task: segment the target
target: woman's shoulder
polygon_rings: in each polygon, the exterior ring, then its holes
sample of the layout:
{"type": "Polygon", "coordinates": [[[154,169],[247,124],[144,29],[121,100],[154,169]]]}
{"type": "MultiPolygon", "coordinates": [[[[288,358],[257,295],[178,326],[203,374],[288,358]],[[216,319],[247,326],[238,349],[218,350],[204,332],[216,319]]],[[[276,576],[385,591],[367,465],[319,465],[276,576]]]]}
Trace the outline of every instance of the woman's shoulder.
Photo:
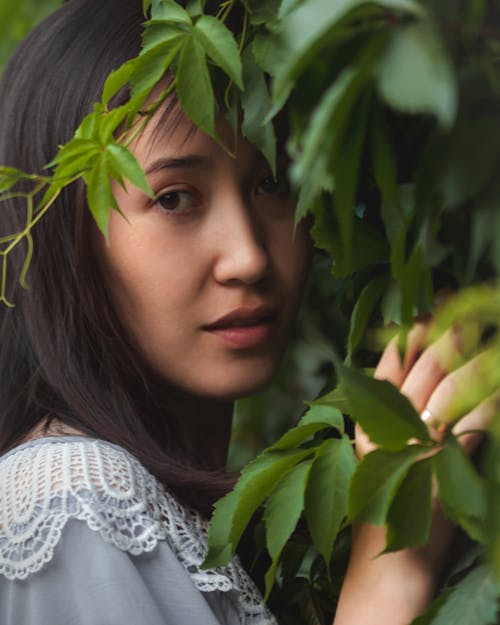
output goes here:
{"type": "Polygon", "coordinates": [[[0,573],[10,579],[23,579],[42,568],[52,557],[66,523],[71,519],[82,520],[91,529],[99,532],[104,540],[133,555],[151,551],[160,539],[178,542],[179,532],[188,533],[190,542],[194,545],[203,541],[204,523],[202,519],[186,511],[162,486],[135,457],[122,448],[105,441],[76,436],[42,438],[25,443],[0,458],[0,573]]]}
{"type": "MultiPolygon", "coordinates": [[[[221,568],[204,570],[202,565],[207,552],[208,523],[195,511],[185,507],[128,451],[109,442],[78,436],[53,436],[29,441],[0,458],[0,579],[23,580],[45,570],[54,559],[54,553],[64,545],[68,555],[76,552],[68,547],[68,540],[84,536],[83,543],[88,544],[89,534],[76,531],[74,520],[84,523],[107,543],[134,556],[144,557],[160,545],[155,551],[164,561],[162,567],[171,570],[173,560],[183,569],[197,590],[214,598],[221,593],[233,597],[241,622],[272,625],[275,621],[263,604],[260,594],[236,558],[221,568]]],[[[150,564],[157,561],[157,557],[146,561],[150,564]]],[[[135,559],[138,566],[142,559],[135,559]]]]}

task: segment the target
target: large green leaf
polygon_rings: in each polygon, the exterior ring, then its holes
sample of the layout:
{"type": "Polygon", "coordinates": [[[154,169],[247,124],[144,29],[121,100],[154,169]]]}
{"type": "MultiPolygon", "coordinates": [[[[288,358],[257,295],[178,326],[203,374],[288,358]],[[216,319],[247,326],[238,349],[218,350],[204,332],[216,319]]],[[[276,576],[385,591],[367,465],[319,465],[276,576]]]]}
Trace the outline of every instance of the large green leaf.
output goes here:
{"type": "Polygon", "coordinates": [[[148,24],[142,36],[142,45],[141,56],[142,56],[159,45],[169,43],[187,34],[186,30],[179,28],[179,24],[173,24],[169,22],[154,22],[148,24]]]}
{"type": "Polygon", "coordinates": [[[313,460],[308,460],[293,467],[273,489],[266,505],[264,520],[266,527],[266,542],[268,551],[272,559],[272,564],[266,575],[266,599],[270,592],[274,581],[276,567],[283,549],[296,527],[304,507],[304,496],[313,460]]]}
{"type": "Polygon", "coordinates": [[[306,412],[300,420],[298,426],[304,426],[308,424],[325,424],[338,430],[342,435],[344,432],[344,419],[341,411],[337,408],[327,405],[322,404],[319,402],[313,402],[310,409],[306,412]]]}
{"type": "Polygon", "coordinates": [[[349,517],[353,520],[363,521],[377,525],[384,524],[390,507],[401,484],[413,463],[426,451],[425,447],[418,445],[410,445],[404,449],[396,452],[378,449],[365,456],[359,463],[352,479],[349,500],[349,517]]]}
{"type": "Polygon", "coordinates": [[[112,143],[107,149],[108,157],[115,169],[119,170],[122,176],[144,192],[150,197],[155,196],[148,183],[143,170],[134,155],[125,147],[116,143],[112,143]]]}
{"type": "Polygon", "coordinates": [[[380,61],[378,68],[378,85],[381,95],[389,105],[403,112],[434,114],[443,125],[449,127],[455,120],[458,98],[456,81],[453,69],[439,38],[429,20],[424,20],[418,23],[396,29],[384,55],[380,61]]]}
{"type": "Polygon", "coordinates": [[[272,121],[264,121],[271,106],[271,101],[263,71],[256,62],[250,45],[243,53],[243,72],[244,90],[241,96],[241,104],[243,111],[242,131],[245,137],[259,149],[269,163],[274,174],[276,173],[276,137],[272,121]]]}
{"type": "Polygon", "coordinates": [[[162,21],[176,23],[176,22],[190,26],[192,22],[191,17],[187,11],[178,4],[175,0],[153,0],[151,14],[151,19],[154,21],[162,21]]]}
{"type": "Polygon", "coordinates": [[[429,433],[409,400],[387,381],[371,378],[354,369],[345,366],[337,362],[336,367],[345,395],[348,401],[351,415],[360,425],[373,442],[388,450],[400,450],[405,446],[408,440],[414,438],[424,441],[430,441],[429,433]]]}
{"type": "Polygon", "coordinates": [[[334,542],[343,520],[347,516],[348,506],[349,487],[356,465],[356,461],[351,441],[345,436],[340,439],[327,439],[318,449],[311,471],[305,498],[305,514],[310,532],[315,546],[328,564],[330,559],[334,542]]]}
{"type": "Polygon", "coordinates": [[[187,39],[180,54],[179,65],[176,75],[177,81],[177,93],[181,106],[193,123],[212,137],[216,137],[215,122],[215,97],[207,64],[205,51],[203,47],[198,41],[191,37],[187,39]]]}
{"type": "Polygon", "coordinates": [[[218,19],[212,16],[204,15],[197,20],[193,32],[194,37],[198,40],[211,60],[224,71],[239,88],[243,91],[242,65],[238,46],[230,30],[218,19]]]}
{"type": "Polygon", "coordinates": [[[111,98],[123,87],[130,81],[130,79],[134,72],[136,65],[136,58],[128,61],[116,70],[110,73],[106,80],[104,85],[101,99],[103,106],[107,107],[111,98]]]}
{"type": "Polygon", "coordinates": [[[132,87],[132,97],[151,90],[165,74],[181,48],[183,35],[164,43],[149,49],[146,53],[140,56],[136,61],[133,74],[130,80],[132,87]]]}
{"type": "Polygon", "coordinates": [[[334,159],[335,191],[335,209],[340,230],[344,262],[348,271],[352,269],[353,243],[353,230],[355,201],[358,188],[358,179],[367,124],[369,105],[371,99],[369,94],[365,94],[353,107],[352,114],[344,132],[334,159]]]}
{"type": "MultiPolygon", "coordinates": [[[[273,91],[273,97],[278,100],[289,90],[297,78],[307,65],[311,58],[318,54],[323,46],[332,41],[331,32],[350,12],[361,7],[366,8],[366,14],[371,16],[374,8],[382,7],[415,15],[421,15],[423,11],[419,3],[408,0],[383,0],[376,3],[369,3],[364,0],[318,0],[304,0],[296,8],[285,15],[280,25],[280,30],[283,42],[283,48],[288,51],[277,73],[273,91]]],[[[345,32],[341,36],[345,37],[345,32]]]]}
{"type": "Polygon", "coordinates": [[[116,204],[112,195],[110,185],[110,178],[107,159],[106,155],[102,155],[95,163],[91,171],[82,175],[87,186],[87,200],[88,206],[99,228],[107,238],[108,235],[108,226],[110,211],[112,207],[116,204]]]}
{"type": "Polygon", "coordinates": [[[375,179],[382,195],[382,201],[381,212],[388,239],[392,242],[398,237],[404,224],[403,218],[399,204],[398,181],[398,176],[395,151],[391,142],[389,128],[380,105],[375,103],[373,108],[370,129],[370,145],[375,179]]]}
{"type": "Polygon", "coordinates": [[[348,341],[348,358],[350,359],[354,351],[360,342],[366,329],[371,316],[375,309],[375,307],[387,287],[389,279],[388,275],[379,275],[369,282],[363,290],[357,300],[351,317],[348,341]]]}
{"type": "Polygon", "coordinates": [[[411,467],[402,482],[390,506],[387,517],[387,544],[386,551],[396,551],[404,548],[421,546],[427,542],[430,530],[432,511],[431,505],[432,491],[432,457],[417,462],[411,467]]]}
{"type": "Polygon", "coordinates": [[[280,480],[291,468],[311,454],[311,450],[284,450],[264,453],[244,468],[240,478],[234,490],[216,504],[209,531],[209,550],[204,565],[205,569],[225,564],[236,548],[242,534],[251,517],[280,480]]]}
{"type": "Polygon", "coordinates": [[[484,565],[474,570],[459,584],[453,589],[431,622],[431,625],[495,625],[498,621],[498,606],[499,589],[498,584],[494,581],[488,566],[484,565]]]}
{"type": "Polygon", "coordinates": [[[439,487],[440,498],[444,511],[451,519],[460,524],[473,539],[480,541],[484,541],[484,527],[486,515],[486,484],[474,468],[463,450],[454,437],[450,436],[440,452],[434,456],[434,465],[439,487]]]}
{"type": "Polygon", "coordinates": [[[450,592],[449,588],[435,598],[430,604],[424,613],[412,621],[410,625],[432,625],[437,614],[439,610],[449,597],[450,592]]]}
{"type": "Polygon", "coordinates": [[[356,72],[350,67],[331,85],[322,97],[312,116],[303,140],[302,150],[291,171],[292,178],[295,184],[300,187],[300,192],[296,212],[296,222],[300,221],[310,208],[321,191],[331,185],[330,159],[337,135],[341,132],[341,120],[336,120],[337,112],[344,99],[355,89],[358,83],[356,72]]]}

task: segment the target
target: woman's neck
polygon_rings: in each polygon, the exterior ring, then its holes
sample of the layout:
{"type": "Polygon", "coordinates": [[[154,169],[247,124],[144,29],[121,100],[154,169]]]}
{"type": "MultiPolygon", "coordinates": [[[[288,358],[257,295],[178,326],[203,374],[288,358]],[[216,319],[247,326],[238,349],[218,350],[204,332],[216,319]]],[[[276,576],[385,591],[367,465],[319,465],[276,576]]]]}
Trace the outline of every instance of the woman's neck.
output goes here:
{"type": "Polygon", "coordinates": [[[189,447],[189,454],[193,459],[197,458],[200,463],[213,470],[223,469],[226,465],[231,432],[233,411],[234,405],[232,401],[220,401],[204,398],[183,395],[174,397],[171,405],[177,417],[177,422],[183,433],[183,438],[189,447]]]}

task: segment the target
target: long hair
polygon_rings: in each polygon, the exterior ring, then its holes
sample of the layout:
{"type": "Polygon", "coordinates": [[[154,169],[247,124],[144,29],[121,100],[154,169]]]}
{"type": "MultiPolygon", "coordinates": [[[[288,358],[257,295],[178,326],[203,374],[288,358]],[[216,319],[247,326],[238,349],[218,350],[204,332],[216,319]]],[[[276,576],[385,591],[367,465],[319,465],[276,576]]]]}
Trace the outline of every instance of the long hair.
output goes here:
{"type": "MultiPolygon", "coordinates": [[[[91,436],[114,442],[130,451],[180,499],[207,514],[213,502],[230,488],[232,479],[193,456],[188,433],[177,416],[166,384],[148,365],[123,328],[115,312],[91,244],[91,223],[82,184],[76,183],[66,190],[34,229],[34,255],[28,275],[30,287],[24,291],[15,279],[9,283],[9,297],[16,303],[13,310],[0,305],[0,454],[18,444],[36,424],[49,415],[91,436]]],[[[139,52],[143,17],[141,0],[73,0],[53,14],[28,36],[10,61],[0,84],[0,163],[38,174],[55,155],[59,146],[71,138],[78,125],[99,98],[107,75],[139,52]]],[[[1,203],[0,224],[3,233],[21,230],[26,211],[22,198],[1,203]]],[[[9,255],[9,275],[18,276],[26,252],[21,245],[9,255]]]]}

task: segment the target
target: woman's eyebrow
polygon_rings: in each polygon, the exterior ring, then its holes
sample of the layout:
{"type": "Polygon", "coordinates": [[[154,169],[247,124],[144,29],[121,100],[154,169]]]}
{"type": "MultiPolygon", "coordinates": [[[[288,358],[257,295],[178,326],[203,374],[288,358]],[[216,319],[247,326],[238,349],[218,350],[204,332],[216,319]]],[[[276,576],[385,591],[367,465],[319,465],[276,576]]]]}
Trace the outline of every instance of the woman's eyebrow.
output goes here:
{"type": "Polygon", "coordinates": [[[154,161],[145,167],[145,171],[146,175],[165,169],[170,169],[187,168],[208,169],[212,167],[213,163],[211,157],[200,155],[194,155],[188,155],[181,157],[161,158],[154,161]]]}

